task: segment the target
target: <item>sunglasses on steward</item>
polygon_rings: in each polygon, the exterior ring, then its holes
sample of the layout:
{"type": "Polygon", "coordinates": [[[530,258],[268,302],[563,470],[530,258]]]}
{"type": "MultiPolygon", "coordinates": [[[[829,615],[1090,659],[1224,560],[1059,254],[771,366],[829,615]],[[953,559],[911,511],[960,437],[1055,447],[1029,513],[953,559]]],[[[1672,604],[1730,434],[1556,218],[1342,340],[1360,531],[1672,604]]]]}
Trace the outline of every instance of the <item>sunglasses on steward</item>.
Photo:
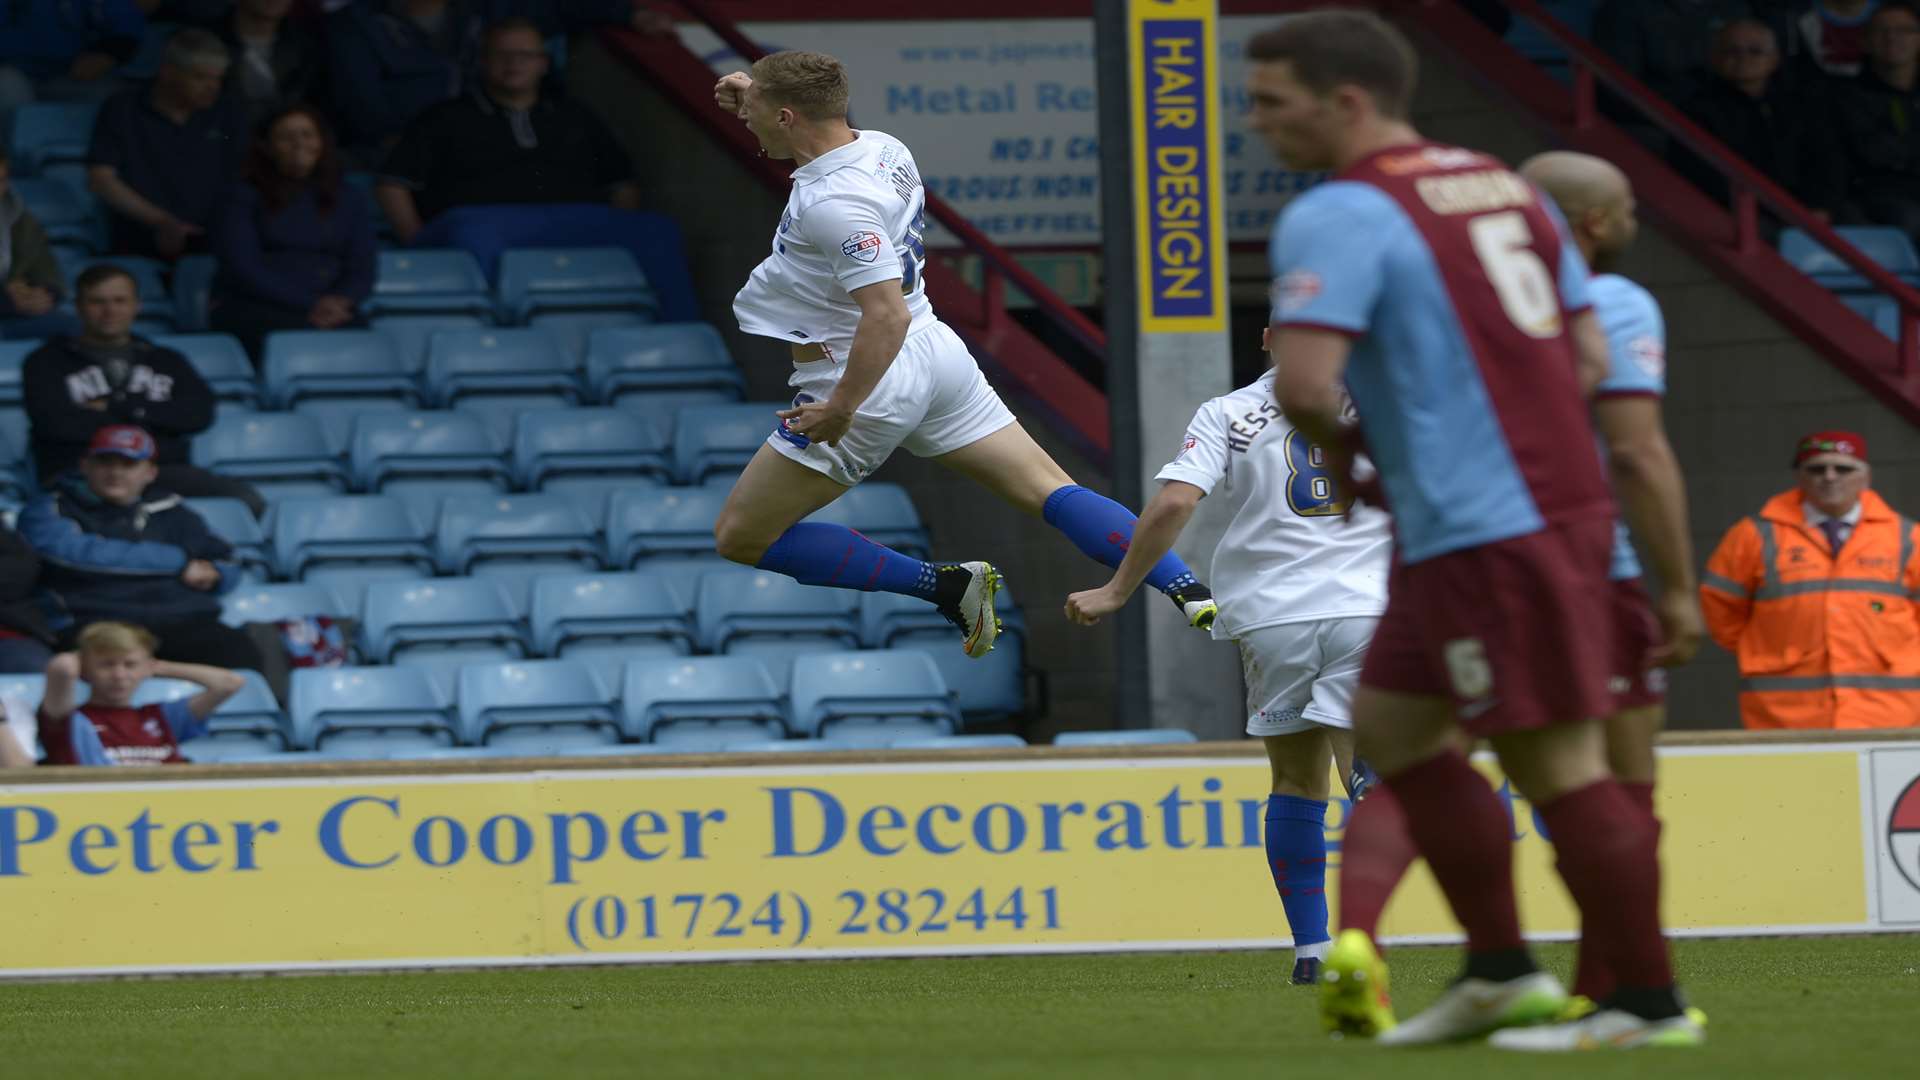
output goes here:
{"type": "Polygon", "coordinates": [[[1801,467],[1801,471],[1811,476],[1816,476],[1827,474],[1842,476],[1847,476],[1859,471],[1860,466],[1848,464],[1839,464],[1809,464],[1801,467]]]}

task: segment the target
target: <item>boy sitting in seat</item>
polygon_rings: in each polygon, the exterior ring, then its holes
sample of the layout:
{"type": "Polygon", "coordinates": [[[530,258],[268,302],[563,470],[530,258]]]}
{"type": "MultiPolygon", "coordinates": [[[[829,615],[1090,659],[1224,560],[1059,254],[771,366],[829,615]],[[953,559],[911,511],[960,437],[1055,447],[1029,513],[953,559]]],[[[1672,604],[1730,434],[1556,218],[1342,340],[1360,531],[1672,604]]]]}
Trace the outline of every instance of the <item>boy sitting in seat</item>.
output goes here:
{"type": "Polygon", "coordinates": [[[38,711],[39,736],[49,765],[119,765],[140,766],[185,763],[177,744],[207,733],[206,721],[218,707],[243,688],[243,678],[235,672],[207,665],[157,661],[153,655],[159,641],[143,627],[117,622],[94,622],[79,633],[76,651],[59,654],[47,665],[44,695],[38,711]],[[140,685],[152,677],[180,679],[199,684],[204,690],[188,699],[136,706],[132,703],[140,685]],[[84,680],[92,691],[85,705],[75,704],[75,681],[84,680]]]}

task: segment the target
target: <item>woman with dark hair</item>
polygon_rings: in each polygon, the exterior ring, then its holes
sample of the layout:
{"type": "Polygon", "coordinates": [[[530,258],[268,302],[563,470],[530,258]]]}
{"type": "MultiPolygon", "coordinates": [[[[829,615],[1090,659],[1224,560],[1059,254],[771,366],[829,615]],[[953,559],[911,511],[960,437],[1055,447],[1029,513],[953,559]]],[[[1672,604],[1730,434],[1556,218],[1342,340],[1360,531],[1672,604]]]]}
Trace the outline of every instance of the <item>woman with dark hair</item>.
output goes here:
{"type": "Polygon", "coordinates": [[[250,152],[243,179],[215,229],[214,248],[221,264],[213,295],[212,328],[238,336],[258,366],[266,334],[279,330],[326,329],[365,325],[356,308],[371,292],[375,276],[374,227],[366,195],[343,182],[333,137],[322,115],[310,105],[295,105],[275,113],[263,124],[250,152]]]}

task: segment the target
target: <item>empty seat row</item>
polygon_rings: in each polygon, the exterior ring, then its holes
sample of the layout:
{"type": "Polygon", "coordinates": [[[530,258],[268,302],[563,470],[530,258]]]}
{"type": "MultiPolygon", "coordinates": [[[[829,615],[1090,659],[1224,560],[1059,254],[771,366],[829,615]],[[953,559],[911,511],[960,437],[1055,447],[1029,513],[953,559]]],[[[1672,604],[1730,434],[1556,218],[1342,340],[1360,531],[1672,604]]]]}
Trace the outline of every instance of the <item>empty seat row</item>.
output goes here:
{"type": "Polygon", "coordinates": [[[743,469],[778,424],[775,402],[735,405],[694,405],[681,409],[681,422],[670,442],[649,417],[628,410],[601,407],[516,409],[511,415],[512,433],[505,446],[483,417],[461,412],[374,410],[342,416],[349,428],[344,455],[333,451],[326,424],[314,416],[279,413],[224,414],[193,440],[190,451],[195,465],[249,481],[269,498],[357,490],[373,494],[430,481],[439,491],[541,491],[588,488],[600,491],[642,483],[695,484],[743,469]]]}
{"type": "Polygon", "coordinates": [[[225,619],[235,625],[324,615],[359,617],[356,653],[362,662],[414,666],[446,673],[468,662],[543,657],[573,659],[592,665],[611,681],[624,663],[639,657],[672,657],[702,652],[754,657],[781,677],[799,656],[862,647],[911,649],[929,654],[968,717],[1007,716],[1024,708],[1024,622],[1006,591],[996,601],[1005,629],[995,650],[982,659],[966,658],[954,629],[931,604],[913,597],[804,586],[782,576],[725,565],[704,572],[545,574],[532,578],[528,601],[519,604],[502,578],[453,578],[369,583],[358,607],[347,611],[331,591],[316,584],[243,587],[224,598],[225,619]]]}
{"type": "MultiPolygon", "coordinates": [[[[372,571],[387,565],[418,568],[421,576],[500,570],[499,564],[577,563],[592,568],[629,568],[644,559],[666,557],[714,557],[713,529],[729,492],[718,487],[684,488],[634,486],[605,495],[584,493],[442,495],[434,498],[432,515],[417,513],[414,505],[392,494],[288,497],[275,503],[264,520],[256,521],[234,500],[196,499],[189,503],[248,558],[286,580],[305,580],[312,570],[326,564],[372,571]]],[[[923,558],[931,544],[906,490],[894,484],[870,483],[853,489],[806,520],[844,525],[888,545],[923,558]]]]}

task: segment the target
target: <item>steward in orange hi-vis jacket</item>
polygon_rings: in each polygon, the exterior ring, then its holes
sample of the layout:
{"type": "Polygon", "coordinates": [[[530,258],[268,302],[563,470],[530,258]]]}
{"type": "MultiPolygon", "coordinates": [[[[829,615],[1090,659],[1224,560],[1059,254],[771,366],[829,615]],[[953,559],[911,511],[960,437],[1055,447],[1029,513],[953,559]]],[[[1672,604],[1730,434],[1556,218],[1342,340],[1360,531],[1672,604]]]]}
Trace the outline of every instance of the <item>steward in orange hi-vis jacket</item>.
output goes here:
{"type": "Polygon", "coordinates": [[[1812,434],[1799,442],[1794,461],[1799,486],[1770,499],[1757,515],[1736,523],[1710,558],[1700,591],[1708,627],[1714,639],[1739,658],[1743,723],[1749,728],[1876,728],[1920,725],[1920,529],[1870,490],[1865,441],[1851,432],[1812,434]]]}

